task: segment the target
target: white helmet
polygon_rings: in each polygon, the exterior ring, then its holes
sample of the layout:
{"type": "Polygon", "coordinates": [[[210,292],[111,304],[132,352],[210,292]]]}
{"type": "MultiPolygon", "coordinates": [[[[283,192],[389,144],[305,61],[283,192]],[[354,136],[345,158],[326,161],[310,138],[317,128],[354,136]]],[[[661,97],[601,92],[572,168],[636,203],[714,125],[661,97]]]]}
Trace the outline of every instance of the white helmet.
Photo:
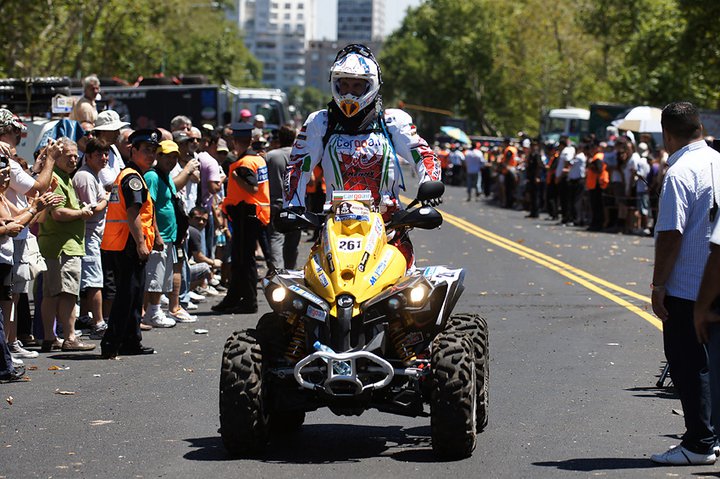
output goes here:
{"type": "Polygon", "coordinates": [[[382,82],[380,69],[373,55],[367,47],[357,44],[353,44],[346,47],[338,53],[336,60],[330,70],[330,78],[332,94],[335,102],[346,117],[352,117],[374,102],[378,94],[382,82]],[[351,93],[340,95],[339,83],[342,78],[361,79],[367,81],[367,88],[362,95],[356,96],[351,93]]]}

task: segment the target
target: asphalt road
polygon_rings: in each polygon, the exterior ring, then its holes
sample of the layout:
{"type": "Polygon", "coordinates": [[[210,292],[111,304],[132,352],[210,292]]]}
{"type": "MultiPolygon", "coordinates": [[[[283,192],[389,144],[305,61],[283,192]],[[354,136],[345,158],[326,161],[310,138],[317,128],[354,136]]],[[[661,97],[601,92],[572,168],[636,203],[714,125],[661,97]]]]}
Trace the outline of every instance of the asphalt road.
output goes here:
{"type": "MultiPolygon", "coordinates": [[[[525,218],[523,212],[504,210],[480,201],[466,202],[461,188],[449,188],[441,209],[456,219],[437,230],[412,233],[419,265],[450,265],[467,269],[466,290],[455,311],[481,312],[489,321],[491,354],[490,421],[471,459],[439,463],[431,453],[429,420],[369,412],[360,417],[337,417],[326,410],[310,413],[301,433],[277,439],[268,455],[258,460],[230,460],[224,452],[218,431],[218,380],[223,341],[233,330],[253,327],[256,316],[215,316],[203,305],[199,322],[146,333],[144,343],[158,349],[158,355],[103,361],[95,354],[44,354],[37,360],[28,360],[30,382],[0,385],[0,478],[59,477],[256,477],[488,477],[550,478],[563,477],[718,477],[719,466],[655,467],[648,456],[675,444],[684,429],[682,417],[671,412],[681,406],[670,390],[654,388],[663,361],[661,335],[642,300],[613,290],[611,284],[647,297],[652,265],[652,239],[592,233],[525,218]],[[584,278],[577,269],[608,281],[604,287],[584,278]],[[509,240],[489,242],[487,231],[509,240]],[[193,334],[196,327],[209,329],[208,335],[193,334]],[[528,248],[546,255],[541,262],[533,251],[528,248]]],[[[263,301],[260,313],[270,309],[263,301]]]]}

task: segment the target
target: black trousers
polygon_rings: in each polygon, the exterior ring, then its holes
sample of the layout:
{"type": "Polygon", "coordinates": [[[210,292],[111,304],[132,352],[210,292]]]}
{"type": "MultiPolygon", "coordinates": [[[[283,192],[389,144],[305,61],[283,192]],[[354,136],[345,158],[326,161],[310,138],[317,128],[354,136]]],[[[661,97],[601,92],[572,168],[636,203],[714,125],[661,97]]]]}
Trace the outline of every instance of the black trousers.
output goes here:
{"type": "Polygon", "coordinates": [[[231,246],[231,271],[232,275],[226,298],[232,298],[236,300],[238,305],[250,308],[257,307],[257,287],[258,277],[257,264],[255,258],[255,249],[261,230],[262,224],[255,215],[255,205],[248,205],[244,203],[226,208],[232,222],[233,232],[231,246]]]}
{"type": "Polygon", "coordinates": [[[590,227],[597,230],[601,229],[604,224],[603,190],[599,185],[596,189],[589,190],[589,195],[591,211],[591,222],[590,227]]]}
{"type": "Polygon", "coordinates": [[[663,334],[665,354],[670,366],[670,373],[676,389],[679,394],[684,414],[686,431],[682,438],[681,445],[694,453],[709,453],[715,444],[715,435],[711,422],[711,399],[707,352],[704,346],[697,341],[693,313],[694,301],[667,296],[664,304],[670,316],[663,324],[663,334]]]}
{"type": "Polygon", "coordinates": [[[120,348],[134,349],[140,346],[142,338],[140,325],[145,287],[145,262],[141,261],[137,255],[135,243],[130,237],[125,251],[107,251],[103,259],[107,258],[114,275],[116,287],[116,292],[108,320],[108,327],[101,342],[101,346],[104,353],[117,353],[120,348]]]}
{"type": "Polygon", "coordinates": [[[535,178],[528,178],[527,183],[527,189],[529,200],[529,208],[531,216],[536,217],[539,215],[538,192],[538,185],[535,178]]]}

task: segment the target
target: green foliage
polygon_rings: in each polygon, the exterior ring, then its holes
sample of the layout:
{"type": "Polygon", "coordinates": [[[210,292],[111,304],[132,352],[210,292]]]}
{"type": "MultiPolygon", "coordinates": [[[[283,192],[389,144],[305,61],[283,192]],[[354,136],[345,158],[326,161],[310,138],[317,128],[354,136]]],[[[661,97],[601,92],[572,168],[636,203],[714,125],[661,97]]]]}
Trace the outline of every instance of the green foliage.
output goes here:
{"type": "Polygon", "coordinates": [[[3,20],[0,24],[0,35],[6,39],[6,49],[0,56],[0,75],[16,77],[35,76],[66,76],[79,77],[92,73],[102,76],[113,76],[133,80],[139,76],[190,74],[204,74],[217,83],[227,80],[239,86],[259,86],[260,64],[247,52],[237,26],[226,17],[222,7],[229,3],[194,0],[166,0],[160,3],[148,0],[45,0],[41,1],[3,0],[3,20]]]}
{"type": "MultiPolygon", "coordinates": [[[[387,40],[380,59],[386,83],[383,92],[388,106],[402,101],[408,104],[453,111],[454,116],[467,118],[476,133],[513,134],[520,129],[536,134],[543,109],[571,106],[585,107],[598,102],[662,105],[680,99],[692,101],[702,108],[720,108],[720,91],[717,87],[720,70],[720,4],[717,0],[560,0],[507,0],[499,4],[490,0],[428,0],[409,12],[400,28],[387,40]]],[[[427,134],[433,134],[447,117],[408,108],[427,134]]]]}
{"type": "Polygon", "coordinates": [[[292,87],[288,93],[288,103],[296,107],[296,114],[304,119],[311,113],[318,110],[326,108],[327,104],[331,98],[329,94],[313,87],[307,87],[303,88],[297,87],[292,87]]]}

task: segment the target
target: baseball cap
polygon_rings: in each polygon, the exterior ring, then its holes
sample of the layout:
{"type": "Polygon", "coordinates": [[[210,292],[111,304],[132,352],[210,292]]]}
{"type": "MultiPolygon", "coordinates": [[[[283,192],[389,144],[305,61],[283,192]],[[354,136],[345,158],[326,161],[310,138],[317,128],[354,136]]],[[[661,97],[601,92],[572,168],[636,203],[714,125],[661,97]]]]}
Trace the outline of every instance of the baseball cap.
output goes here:
{"type": "Polygon", "coordinates": [[[189,136],[185,130],[177,130],[172,133],[173,139],[174,142],[178,143],[182,143],[187,141],[191,139],[191,137],[189,136]]]}
{"type": "Polygon", "coordinates": [[[252,116],[252,113],[247,109],[242,109],[240,112],[240,117],[243,118],[248,118],[252,116]]]}
{"type": "Polygon", "coordinates": [[[255,114],[254,120],[257,121],[265,122],[266,121],[264,116],[261,114],[257,114],[256,116],[255,114]]]}
{"type": "Polygon", "coordinates": [[[134,146],[138,143],[143,142],[147,142],[153,144],[158,145],[162,136],[161,132],[156,129],[140,129],[133,132],[128,139],[130,143],[134,146]]]}
{"type": "Polygon", "coordinates": [[[525,148],[530,148],[531,144],[531,140],[529,138],[525,138],[522,142],[522,147],[525,148]]]}
{"type": "Polygon", "coordinates": [[[113,110],[106,110],[99,113],[98,114],[93,130],[96,131],[115,131],[129,125],[129,123],[121,121],[118,113],[113,110]]]}
{"type": "Polygon", "coordinates": [[[215,149],[219,152],[229,152],[229,149],[225,140],[221,138],[222,139],[218,139],[217,148],[215,149]]]}
{"type": "Polygon", "coordinates": [[[167,154],[174,153],[179,153],[179,147],[174,141],[170,140],[164,140],[159,143],[157,153],[167,154]]]}
{"type": "Polygon", "coordinates": [[[23,132],[27,130],[27,127],[21,122],[19,118],[8,109],[2,108],[0,111],[0,127],[11,125],[23,131],[23,132]]]}

